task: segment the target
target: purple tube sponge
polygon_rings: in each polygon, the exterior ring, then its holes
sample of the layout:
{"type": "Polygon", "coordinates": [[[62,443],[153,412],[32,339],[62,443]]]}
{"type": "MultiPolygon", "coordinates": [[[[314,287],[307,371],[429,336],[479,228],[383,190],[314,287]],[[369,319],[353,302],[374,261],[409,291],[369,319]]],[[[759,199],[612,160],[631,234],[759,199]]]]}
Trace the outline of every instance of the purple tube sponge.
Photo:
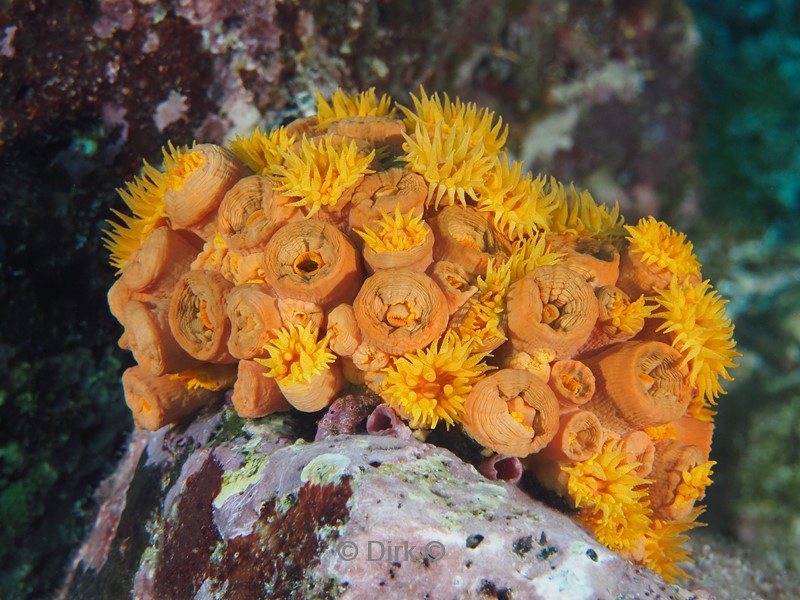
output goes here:
{"type": "Polygon", "coordinates": [[[478,467],[478,471],[487,478],[493,481],[501,480],[511,483],[518,483],[521,477],[523,470],[522,464],[519,458],[513,457],[508,457],[500,454],[496,454],[484,461],[478,467]]]}

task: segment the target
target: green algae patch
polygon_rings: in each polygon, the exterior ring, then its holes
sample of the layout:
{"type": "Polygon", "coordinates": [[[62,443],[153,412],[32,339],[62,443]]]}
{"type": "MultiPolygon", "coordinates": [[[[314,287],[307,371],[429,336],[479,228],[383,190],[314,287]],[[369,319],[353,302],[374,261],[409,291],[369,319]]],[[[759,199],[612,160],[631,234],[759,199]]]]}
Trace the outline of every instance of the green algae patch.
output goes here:
{"type": "Polygon", "coordinates": [[[406,462],[382,464],[378,469],[384,475],[398,479],[409,485],[409,490],[414,490],[409,496],[409,500],[423,504],[437,504],[446,508],[437,517],[443,526],[459,524],[462,514],[468,513],[479,517],[496,512],[509,494],[503,486],[487,482],[470,483],[468,495],[464,493],[464,480],[452,472],[453,461],[445,457],[432,456],[406,462]]]}
{"type": "Polygon", "coordinates": [[[253,437],[259,437],[267,439],[285,438],[290,439],[294,439],[297,434],[295,427],[295,417],[291,413],[285,412],[279,412],[265,417],[254,419],[244,419],[244,423],[242,428],[243,432],[248,434],[253,437]]]}
{"type": "Polygon", "coordinates": [[[270,455],[246,459],[243,465],[239,469],[225,472],[222,479],[221,489],[214,499],[212,504],[216,508],[220,508],[228,498],[244,493],[250,486],[256,484],[263,476],[266,470],[269,459],[270,455]]]}
{"type": "Polygon", "coordinates": [[[234,440],[240,436],[247,420],[241,417],[229,406],[225,406],[223,410],[223,419],[221,425],[212,438],[211,444],[217,444],[228,441],[234,440]]]}
{"type": "Polygon", "coordinates": [[[341,454],[329,453],[324,453],[314,458],[303,468],[300,478],[303,483],[309,482],[320,485],[338,485],[341,481],[344,474],[351,461],[347,456],[341,454]]]}

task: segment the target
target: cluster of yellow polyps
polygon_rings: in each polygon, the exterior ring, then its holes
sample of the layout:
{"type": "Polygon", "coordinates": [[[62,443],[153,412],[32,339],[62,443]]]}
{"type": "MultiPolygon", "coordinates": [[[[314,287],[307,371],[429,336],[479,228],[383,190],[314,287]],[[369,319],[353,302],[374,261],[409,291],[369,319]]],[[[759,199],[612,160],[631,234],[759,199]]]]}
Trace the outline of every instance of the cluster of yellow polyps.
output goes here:
{"type": "Polygon", "coordinates": [[[370,91],[349,96],[338,89],[329,103],[318,93],[318,115],[231,141],[228,148],[207,144],[165,148],[161,169],[145,164],[143,173],[119,192],[133,213],[112,224],[105,241],[120,277],[108,294],[111,310],[126,329],[119,344],[133,351],[138,364],[122,376],[127,400],[138,426],[155,429],[180,420],[210,400],[216,390],[233,387],[232,402],[241,416],[258,418],[279,410],[321,411],[349,385],[369,387],[416,430],[456,426],[490,451],[520,459],[544,483],[568,498],[600,541],[672,579],[683,576],[685,531],[694,526],[713,462],[709,458],[715,401],[737,355],[721,297],[703,280],[689,241],[653,217],[627,227],[617,209],[596,204],[590,195],[540,175],[534,178],[504,152],[507,129],[491,111],[422,90],[404,107],[370,91]]]}

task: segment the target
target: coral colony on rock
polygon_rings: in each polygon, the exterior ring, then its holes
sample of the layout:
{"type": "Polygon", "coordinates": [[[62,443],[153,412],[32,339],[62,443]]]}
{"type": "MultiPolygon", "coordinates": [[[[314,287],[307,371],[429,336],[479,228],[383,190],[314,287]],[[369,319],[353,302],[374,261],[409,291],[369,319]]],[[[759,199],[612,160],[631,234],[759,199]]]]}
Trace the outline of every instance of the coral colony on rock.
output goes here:
{"type": "Polygon", "coordinates": [[[165,147],[161,168],[145,163],[141,174],[119,191],[132,214],[117,213],[105,240],[119,277],[109,292],[110,309],[126,330],[119,341],[139,362],[123,374],[124,394],[138,427],[154,430],[183,420],[228,388],[238,415],[254,418],[289,409],[318,415],[347,393],[378,395],[372,420],[390,424],[405,421],[423,439],[432,428],[458,428],[484,448],[483,473],[527,469],[539,482],[562,496],[601,543],[673,581],[687,576],[679,565],[691,559],[683,545],[703,510],[700,505],[715,461],[709,461],[715,404],[737,356],[724,300],[701,275],[701,267],[684,235],[651,217],[627,226],[618,209],[596,204],[590,194],[541,175],[534,178],[503,150],[508,129],[492,111],[422,90],[405,107],[372,90],[351,96],[338,89],[329,102],[318,92],[316,116],[230,141],[227,148],[209,144],[165,147]]]}

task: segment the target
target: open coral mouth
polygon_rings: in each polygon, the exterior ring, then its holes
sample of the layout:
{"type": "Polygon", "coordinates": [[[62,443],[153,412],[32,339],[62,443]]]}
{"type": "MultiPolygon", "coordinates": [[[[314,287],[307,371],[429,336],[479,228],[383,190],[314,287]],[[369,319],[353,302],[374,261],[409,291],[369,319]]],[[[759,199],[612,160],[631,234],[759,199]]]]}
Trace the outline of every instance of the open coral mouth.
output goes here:
{"type": "Polygon", "coordinates": [[[224,147],[211,144],[167,145],[160,168],[144,163],[143,172],[119,191],[131,214],[116,213],[104,240],[119,278],[109,292],[110,309],[126,328],[119,345],[132,351],[139,364],[123,374],[124,393],[138,426],[152,430],[179,422],[218,395],[217,390],[233,387],[232,404],[242,417],[254,418],[285,410],[318,413],[347,392],[378,394],[383,401],[381,417],[391,427],[370,426],[378,434],[410,427],[420,436],[442,424],[463,433],[465,445],[480,446],[482,473],[517,482],[524,468],[567,500],[600,542],[672,579],[686,576],[678,565],[687,559],[684,533],[695,525],[714,462],[708,460],[715,405],[738,355],[724,301],[705,279],[687,236],[650,216],[627,226],[617,207],[597,203],[589,193],[541,174],[535,177],[505,151],[508,126],[490,110],[421,89],[406,107],[372,89],[355,95],[337,90],[329,101],[317,93],[317,115],[268,131],[237,137],[224,147]]]}

